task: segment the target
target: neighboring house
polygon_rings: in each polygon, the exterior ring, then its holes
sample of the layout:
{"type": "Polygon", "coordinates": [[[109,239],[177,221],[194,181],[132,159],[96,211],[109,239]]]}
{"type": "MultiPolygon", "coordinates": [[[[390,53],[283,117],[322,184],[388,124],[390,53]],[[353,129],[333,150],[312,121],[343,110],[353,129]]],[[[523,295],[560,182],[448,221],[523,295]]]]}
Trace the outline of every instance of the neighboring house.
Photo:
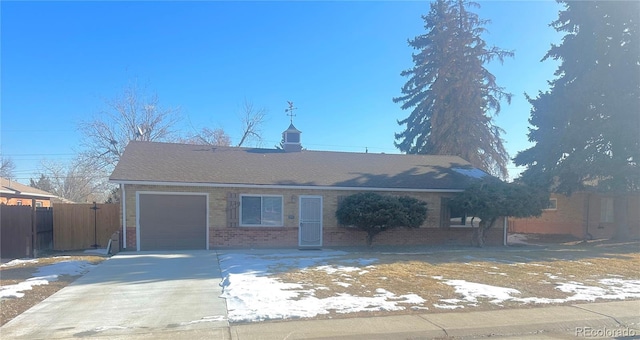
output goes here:
{"type": "MultiPolygon", "coordinates": [[[[581,239],[592,239],[611,238],[615,233],[614,221],[613,198],[612,194],[584,191],[574,193],[570,196],[558,194],[551,194],[549,208],[544,210],[540,217],[523,219],[509,218],[509,233],[552,234],[571,235],[581,239]]],[[[636,239],[640,238],[640,193],[627,194],[627,218],[631,238],[636,239]]]]}
{"type": "MultiPolygon", "coordinates": [[[[428,219],[420,229],[399,228],[383,232],[376,237],[373,244],[470,244],[472,230],[463,222],[453,226],[451,221],[456,219],[443,202],[465,189],[473,178],[487,175],[459,157],[439,156],[332,152],[303,150],[300,143],[300,132],[291,125],[283,134],[283,149],[240,148],[147,142],[130,142],[109,180],[120,185],[122,201],[123,244],[129,250],[179,249],[205,249],[225,247],[291,247],[312,248],[366,244],[364,232],[339,227],[335,214],[339,200],[351,194],[367,191],[393,195],[410,195],[428,203],[428,219]]],[[[501,244],[503,231],[499,226],[489,233],[488,243],[501,244]]]]}
{"type": "Polygon", "coordinates": [[[56,197],[54,194],[25,185],[12,180],[0,177],[0,204],[11,205],[18,205],[31,206],[34,199],[36,207],[51,207],[51,199],[56,197]]]}

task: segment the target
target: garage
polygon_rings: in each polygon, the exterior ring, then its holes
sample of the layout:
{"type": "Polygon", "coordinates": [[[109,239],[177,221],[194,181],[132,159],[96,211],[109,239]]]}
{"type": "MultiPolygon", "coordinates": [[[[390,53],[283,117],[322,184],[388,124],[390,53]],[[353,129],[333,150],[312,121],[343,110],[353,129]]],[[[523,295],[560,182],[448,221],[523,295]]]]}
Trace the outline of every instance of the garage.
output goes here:
{"type": "Polygon", "coordinates": [[[139,250],[172,250],[207,249],[207,198],[206,194],[144,193],[138,193],[138,230],[139,250]]]}

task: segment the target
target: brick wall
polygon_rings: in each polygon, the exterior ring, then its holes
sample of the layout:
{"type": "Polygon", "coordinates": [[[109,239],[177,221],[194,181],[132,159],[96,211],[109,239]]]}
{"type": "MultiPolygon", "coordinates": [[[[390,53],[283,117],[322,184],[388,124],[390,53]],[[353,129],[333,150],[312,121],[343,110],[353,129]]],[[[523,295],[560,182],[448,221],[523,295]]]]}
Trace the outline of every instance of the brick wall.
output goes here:
{"type": "MultiPolygon", "coordinates": [[[[579,238],[589,237],[594,239],[605,238],[611,238],[615,233],[615,228],[612,222],[603,222],[601,214],[601,201],[613,197],[610,195],[595,193],[580,192],[567,196],[552,193],[551,198],[557,198],[557,210],[545,210],[540,217],[521,219],[509,218],[509,233],[558,234],[572,235],[579,238]]],[[[628,221],[631,237],[635,239],[640,238],[640,194],[628,195],[627,205],[628,221]]]]}
{"type": "MultiPolygon", "coordinates": [[[[136,192],[188,192],[207,193],[209,198],[209,248],[232,247],[298,247],[299,199],[300,195],[318,195],[323,197],[323,246],[365,245],[366,233],[339,227],[335,214],[340,196],[348,196],[358,191],[277,189],[250,189],[162,186],[134,185],[125,185],[126,198],[127,248],[136,250],[136,192]],[[282,195],[283,200],[284,227],[229,227],[227,220],[227,193],[263,195],[282,195]]],[[[376,237],[373,244],[408,244],[470,244],[472,230],[467,228],[440,228],[440,208],[441,196],[451,194],[387,192],[382,194],[409,195],[427,202],[428,218],[420,229],[410,229],[400,228],[384,232],[376,237]]],[[[494,228],[488,238],[488,244],[502,244],[502,228],[494,228]]]]}
{"type": "MultiPolygon", "coordinates": [[[[32,204],[32,198],[28,197],[0,197],[0,204],[9,205],[14,205],[31,206],[32,204]]],[[[39,202],[41,205],[41,207],[51,207],[51,203],[50,199],[36,199],[36,206],[39,202]]]]}
{"type": "Polygon", "coordinates": [[[511,218],[509,222],[509,231],[513,233],[556,234],[563,234],[572,235],[582,238],[584,232],[583,213],[586,195],[582,193],[576,193],[570,197],[556,194],[552,194],[551,197],[557,199],[557,209],[553,210],[545,210],[540,217],[523,219],[511,218]]]}

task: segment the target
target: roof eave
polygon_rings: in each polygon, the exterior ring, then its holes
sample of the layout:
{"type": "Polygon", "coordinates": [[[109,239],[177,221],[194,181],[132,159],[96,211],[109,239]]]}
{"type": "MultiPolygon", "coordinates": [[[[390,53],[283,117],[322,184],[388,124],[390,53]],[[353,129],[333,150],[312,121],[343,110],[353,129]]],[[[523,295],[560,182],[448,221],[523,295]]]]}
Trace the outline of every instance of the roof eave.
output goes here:
{"type": "Polygon", "coordinates": [[[12,195],[19,196],[30,196],[42,198],[50,198],[57,197],[54,195],[43,194],[37,193],[33,193],[21,191],[16,191],[0,190],[0,194],[12,195]]]}
{"type": "Polygon", "coordinates": [[[193,187],[231,188],[245,188],[278,189],[322,190],[355,191],[367,191],[420,192],[443,193],[454,193],[463,192],[464,189],[449,188],[445,189],[441,188],[411,188],[389,187],[355,187],[333,186],[320,186],[298,185],[266,184],[249,184],[227,183],[211,183],[189,182],[156,181],[136,180],[132,180],[110,179],[109,181],[117,184],[140,185],[182,186],[193,187]]]}

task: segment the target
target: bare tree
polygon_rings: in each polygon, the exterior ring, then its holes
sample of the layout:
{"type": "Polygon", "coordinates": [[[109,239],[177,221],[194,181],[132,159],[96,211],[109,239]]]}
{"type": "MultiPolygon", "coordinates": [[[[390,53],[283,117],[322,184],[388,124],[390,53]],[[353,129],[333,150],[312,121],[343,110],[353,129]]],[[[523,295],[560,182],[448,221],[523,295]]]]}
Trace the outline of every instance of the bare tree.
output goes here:
{"type": "Polygon", "coordinates": [[[93,116],[90,120],[79,122],[79,129],[83,135],[81,144],[84,149],[82,153],[82,161],[100,169],[110,169],[116,165],[126,146],[131,140],[148,141],[168,141],[173,139],[174,135],[173,127],[181,120],[180,108],[165,108],[160,106],[157,94],[148,95],[134,82],[125,87],[122,95],[110,100],[105,100],[106,109],[93,116]]]}
{"type": "MultiPolygon", "coordinates": [[[[242,130],[240,139],[236,146],[240,147],[251,141],[255,141],[258,145],[262,140],[262,133],[261,128],[266,119],[267,111],[265,108],[256,109],[252,102],[245,100],[242,105],[239,116],[242,130]]],[[[179,140],[180,142],[190,144],[200,144],[224,146],[231,146],[231,137],[221,128],[212,129],[204,127],[194,135],[188,138],[179,140]]]]}
{"type": "Polygon", "coordinates": [[[14,177],[14,173],[16,166],[12,158],[6,157],[2,157],[0,167],[0,177],[2,177],[8,179],[13,179],[14,177]]]}
{"type": "Polygon", "coordinates": [[[182,143],[189,144],[224,146],[231,146],[231,139],[229,135],[221,128],[212,129],[204,127],[195,135],[185,139],[179,139],[178,141],[182,143]]]}
{"type": "Polygon", "coordinates": [[[240,140],[237,145],[239,147],[243,146],[245,142],[253,140],[259,143],[262,141],[262,133],[261,128],[266,118],[267,110],[263,108],[256,109],[252,103],[246,100],[243,103],[242,111],[240,114],[242,133],[240,140]]]}
{"type": "Polygon", "coordinates": [[[97,201],[104,201],[109,191],[109,186],[106,180],[107,176],[106,172],[95,168],[80,159],[76,159],[67,164],[50,161],[41,161],[41,167],[40,178],[46,178],[50,186],[50,192],[60,197],[79,203],[97,201]]]}

